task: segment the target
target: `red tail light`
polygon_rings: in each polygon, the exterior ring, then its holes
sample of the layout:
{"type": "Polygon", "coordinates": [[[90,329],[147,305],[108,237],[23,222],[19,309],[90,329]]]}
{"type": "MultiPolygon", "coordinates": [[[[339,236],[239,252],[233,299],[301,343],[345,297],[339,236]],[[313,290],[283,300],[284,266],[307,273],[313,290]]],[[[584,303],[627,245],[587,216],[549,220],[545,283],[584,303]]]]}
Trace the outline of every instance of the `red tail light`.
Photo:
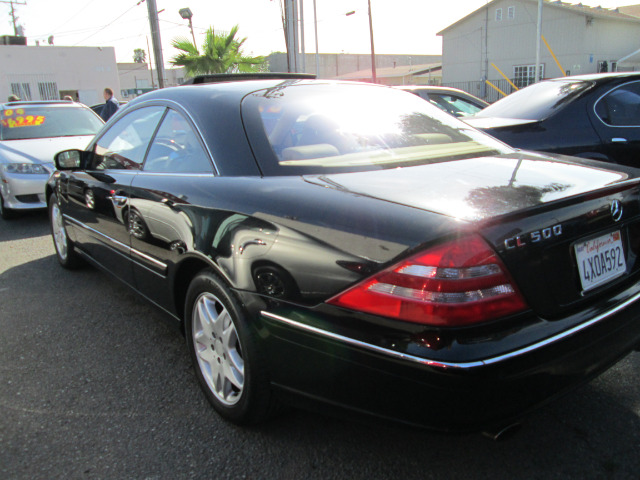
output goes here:
{"type": "Polygon", "coordinates": [[[478,323],[512,314],[526,309],[527,305],[508,274],[504,265],[485,241],[475,234],[448,242],[411,257],[398,264],[371,277],[329,300],[328,303],[346,308],[417,323],[438,326],[461,326],[478,323]]]}

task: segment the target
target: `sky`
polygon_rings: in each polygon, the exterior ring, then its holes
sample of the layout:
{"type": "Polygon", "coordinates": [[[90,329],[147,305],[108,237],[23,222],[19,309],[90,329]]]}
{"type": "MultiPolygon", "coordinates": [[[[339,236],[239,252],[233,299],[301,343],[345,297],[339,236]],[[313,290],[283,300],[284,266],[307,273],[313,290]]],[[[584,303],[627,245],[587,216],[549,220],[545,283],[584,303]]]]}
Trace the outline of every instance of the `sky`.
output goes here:
{"type": "MultiPolygon", "coordinates": [[[[133,49],[140,48],[147,50],[147,43],[151,45],[148,9],[145,0],[16,0],[15,10],[30,45],[46,45],[51,35],[55,46],[111,46],[115,48],[117,62],[133,62],[133,49]]],[[[235,25],[239,25],[239,37],[247,37],[243,52],[248,55],[267,55],[275,51],[286,51],[282,23],[281,6],[284,0],[156,0],[165,66],[177,52],[170,44],[177,37],[192,38],[187,21],[182,19],[178,12],[181,8],[189,7],[193,13],[192,21],[197,44],[201,45],[206,29],[212,26],[218,32],[227,32],[235,25]]],[[[488,0],[371,0],[375,54],[393,54],[424,55],[441,53],[441,39],[436,33],[486,4],[488,0]]],[[[367,0],[316,0],[318,47],[319,53],[370,53],[369,19],[367,12],[367,0]]],[[[316,53],[313,0],[303,0],[305,52],[316,53]]],[[[10,4],[0,3],[0,35],[13,35],[13,27],[10,4]]],[[[581,0],[585,5],[609,8],[640,2],[640,0],[581,0]]]]}

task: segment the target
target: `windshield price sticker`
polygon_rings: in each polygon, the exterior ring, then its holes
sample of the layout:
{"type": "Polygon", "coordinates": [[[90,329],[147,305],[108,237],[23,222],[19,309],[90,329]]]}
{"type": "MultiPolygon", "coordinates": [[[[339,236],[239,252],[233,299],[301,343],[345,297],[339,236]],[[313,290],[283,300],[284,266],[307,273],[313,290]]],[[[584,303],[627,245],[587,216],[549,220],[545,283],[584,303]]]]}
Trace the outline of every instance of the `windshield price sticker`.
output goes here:
{"type": "Polygon", "coordinates": [[[24,109],[9,109],[4,111],[3,117],[1,120],[2,126],[6,128],[14,128],[36,126],[43,124],[46,118],[44,115],[25,115],[24,109]]]}
{"type": "Polygon", "coordinates": [[[579,243],[574,246],[581,283],[584,292],[596,287],[625,273],[626,271],[626,264],[620,231],[616,231],[584,242],[579,243]]]}

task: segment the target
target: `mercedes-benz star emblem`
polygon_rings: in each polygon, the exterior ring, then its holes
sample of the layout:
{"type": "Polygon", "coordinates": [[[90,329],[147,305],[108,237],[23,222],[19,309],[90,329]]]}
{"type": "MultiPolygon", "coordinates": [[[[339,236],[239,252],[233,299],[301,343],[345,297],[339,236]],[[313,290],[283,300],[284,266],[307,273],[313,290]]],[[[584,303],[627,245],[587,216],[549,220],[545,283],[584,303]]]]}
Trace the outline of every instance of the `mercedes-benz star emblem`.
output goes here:
{"type": "Polygon", "coordinates": [[[615,222],[618,222],[622,217],[623,212],[623,208],[621,203],[619,200],[615,200],[611,203],[611,207],[610,209],[612,217],[615,222]]]}

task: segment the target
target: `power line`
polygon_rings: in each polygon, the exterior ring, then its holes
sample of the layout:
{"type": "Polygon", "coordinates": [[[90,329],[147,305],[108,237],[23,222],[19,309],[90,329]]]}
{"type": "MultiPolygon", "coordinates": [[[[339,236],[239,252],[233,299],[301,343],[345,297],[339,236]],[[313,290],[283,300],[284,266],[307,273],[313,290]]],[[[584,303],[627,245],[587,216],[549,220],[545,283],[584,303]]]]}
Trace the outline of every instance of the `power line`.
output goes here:
{"type": "Polygon", "coordinates": [[[122,17],[145,1],[141,0],[135,4],[113,20],[92,34],[85,38],[79,42],[75,43],[74,46],[76,46],[82,43],[83,43],[90,38],[96,35],[103,30],[110,26],[122,17]]]}

